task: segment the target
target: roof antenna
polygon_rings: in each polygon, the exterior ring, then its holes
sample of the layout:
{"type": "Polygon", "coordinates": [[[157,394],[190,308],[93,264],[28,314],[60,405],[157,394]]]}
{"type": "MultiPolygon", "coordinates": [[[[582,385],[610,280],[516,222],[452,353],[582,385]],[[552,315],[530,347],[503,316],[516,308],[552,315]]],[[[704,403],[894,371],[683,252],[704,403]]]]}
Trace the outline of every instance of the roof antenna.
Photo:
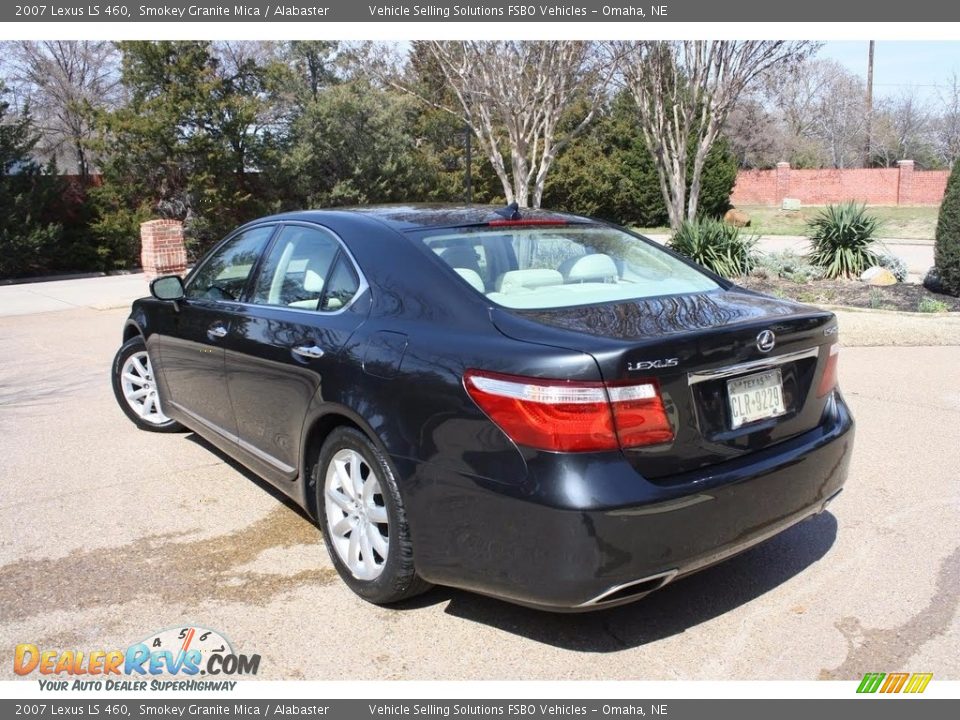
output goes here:
{"type": "Polygon", "coordinates": [[[518,203],[515,200],[504,208],[494,211],[494,213],[508,220],[518,220],[522,219],[519,209],[518,203]]]}

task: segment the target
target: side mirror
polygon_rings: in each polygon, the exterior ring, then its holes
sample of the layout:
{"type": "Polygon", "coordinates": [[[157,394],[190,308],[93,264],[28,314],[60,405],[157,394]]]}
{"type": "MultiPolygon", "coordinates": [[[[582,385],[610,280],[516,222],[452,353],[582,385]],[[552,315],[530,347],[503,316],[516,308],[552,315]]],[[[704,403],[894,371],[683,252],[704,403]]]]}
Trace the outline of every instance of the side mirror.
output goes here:
{"type": "Polygon", "coordinates": [[[150,284],[150,291],[152,296],[158,299],[168,301],[176,301],[184,298],[184,288],[182,280],[178,275],[169,275],[156,278],[150,284]]]}

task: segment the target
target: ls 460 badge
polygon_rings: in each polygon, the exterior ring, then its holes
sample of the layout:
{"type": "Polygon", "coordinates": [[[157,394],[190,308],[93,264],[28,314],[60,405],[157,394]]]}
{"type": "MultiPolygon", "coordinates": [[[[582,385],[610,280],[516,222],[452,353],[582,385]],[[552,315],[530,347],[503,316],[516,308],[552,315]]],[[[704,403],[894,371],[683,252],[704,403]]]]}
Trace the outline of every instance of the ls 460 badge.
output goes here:
{"type": "Polygon", "coordinates": [[[679,358],[665,358],[649,361],[645,361],[629,362],[627,366],[628,371],[640,371],[654,369],[659,369],[675,367],[679,364],[679,358]]]}

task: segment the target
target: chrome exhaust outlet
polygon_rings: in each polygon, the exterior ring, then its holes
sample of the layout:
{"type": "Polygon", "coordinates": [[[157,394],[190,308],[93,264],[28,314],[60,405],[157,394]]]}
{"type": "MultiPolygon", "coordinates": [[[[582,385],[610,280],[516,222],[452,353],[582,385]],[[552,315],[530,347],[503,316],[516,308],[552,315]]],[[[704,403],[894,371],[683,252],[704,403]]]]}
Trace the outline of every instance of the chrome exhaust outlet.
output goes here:
{"type": "Polygon", "coordinates": [[[619,603],[637,599],[663,587],[676,577],[679,571],[675,569],[667,571],[625,583],[613,586],[597,596],[577,606],[579,608],[590,608],[597,607],[612,603],[619,603]]]}
{"type": "Polygon", "coordinates": [[[831,503],[839,496],[843,489],[844,488],[840,488],[823,502],[818,512],[818,514],[826,511],[830,503],[831,503]]]}

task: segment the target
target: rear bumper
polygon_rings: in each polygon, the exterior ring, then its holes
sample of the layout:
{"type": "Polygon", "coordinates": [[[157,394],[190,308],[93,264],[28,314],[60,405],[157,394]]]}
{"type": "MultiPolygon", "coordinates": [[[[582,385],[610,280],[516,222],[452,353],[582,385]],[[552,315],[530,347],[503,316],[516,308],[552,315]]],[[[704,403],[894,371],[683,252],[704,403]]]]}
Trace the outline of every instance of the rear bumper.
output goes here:
{"type": "Polygon", "coordinates": [[[522,487],[446,472],[428,464],[412,467],[407,496],[418,572],[427,580],[491,595],[518,603],[554,610],[586,610],[629,602],[679,577],[726,559],[821,511],[845,483],[854,437],[854,422],[839,393],[835,394],[818,428],[749,456],[681,476],[645,481],[619,453],[591,456],[541,454],[529,460],[530,476],[522,487]]]}

